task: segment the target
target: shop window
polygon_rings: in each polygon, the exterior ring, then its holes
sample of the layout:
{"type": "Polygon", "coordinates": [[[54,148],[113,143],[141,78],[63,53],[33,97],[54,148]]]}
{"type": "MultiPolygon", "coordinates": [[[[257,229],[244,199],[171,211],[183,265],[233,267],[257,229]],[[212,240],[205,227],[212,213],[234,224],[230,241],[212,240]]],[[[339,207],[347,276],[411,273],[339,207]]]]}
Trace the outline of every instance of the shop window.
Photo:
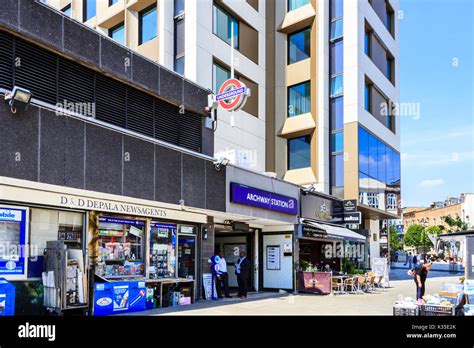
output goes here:
{"type": "Polygon", "coordinates": [[[288,35],[288,64],[292,64],[299,61],[306,59],[310,57],[310,52],[311,30],[308,28],[293,34],[288,35]]]}
{"type": "Polygon", "coordinates": [[[234,42],[234,48],[239,49],[239,22],[233,17],[220,7],[214,4],[213,9],[213,34],[217,36],[226,42],[230,45],[231,41],[232,28],[233,26],[234,42]]]}
{"type": "Polygon", "coordinates": [[[311,151],[310,147],[311,137],[308,135],[300,137],[291,139],[288,140],[288,170],[310,167],[310,155],[311,151]]]}
{"type": "Polygon", "coordinates": [[[123,22],[109,29],[109,36],[117,42],[123,45],[125,45],[125,31],[124,22],[123,22]]]}
{"type": "Polygon", "coordinates": [[[288,88],[288,117],[297,116],[311,111],[311,96],[310,81],[308,81],[303,83],[289,87],[288,88]]]}
{"type": "Polygon", "coordinates": [[[153,279],[166,278],[171,278],[176,277],[176,240],[177,236],[176,229],[176,225],[155,222],[151,222],[150,235],[150,262],[149,277],[153,279]]]}
{"type": "Polygon", "coordinates": [[[157,37],[157,8],[156,3],[139,13],[139,45],[147,42],[157,37]]]}
{"type": "Polygon", "coordinates": [[[99,219],[99,234],[98,238],[99,250],[99,262],[97,268],[97,274],[106,278],[122,278],[129,277],[144,276],[145,272],[144,261],[144,246],[145,228],[146,224],[144,220],[137,220],[111,217],[101,216],[99,219]]]}

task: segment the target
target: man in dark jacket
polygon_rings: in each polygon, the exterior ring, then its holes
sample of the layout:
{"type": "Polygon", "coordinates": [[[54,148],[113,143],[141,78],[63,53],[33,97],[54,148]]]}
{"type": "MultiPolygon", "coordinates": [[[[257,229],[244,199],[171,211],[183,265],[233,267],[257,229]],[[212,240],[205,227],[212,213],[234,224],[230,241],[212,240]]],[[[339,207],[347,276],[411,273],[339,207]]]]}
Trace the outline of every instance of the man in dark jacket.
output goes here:
{"type": "Polygon", "coordinates": [[[238,286],[238,297],[243,299],[247,297],[248,281],[250,273],[250,262],[246,256],[246,252],[242,251],[240,253],[240,257],[238,261],[235,265],[235,272],[237,276],[238,286]]]}
{"type": "Polygon", "coordinates": [[[418,300],[422,299],[425,293],[425,284],[427,276],[430,270],[431,264],[432,263],[428,261],[419,265],[416,269],[414,278],[417,288],[417,300],[418,300]]]}

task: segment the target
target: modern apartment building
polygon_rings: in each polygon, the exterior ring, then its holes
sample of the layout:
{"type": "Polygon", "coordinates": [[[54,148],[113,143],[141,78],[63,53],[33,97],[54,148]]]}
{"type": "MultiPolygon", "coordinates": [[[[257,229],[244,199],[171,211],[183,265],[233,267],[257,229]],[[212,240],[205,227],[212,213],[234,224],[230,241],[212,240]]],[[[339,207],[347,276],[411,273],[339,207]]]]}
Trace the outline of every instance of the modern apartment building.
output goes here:
{"type": "Polygon", "coordinates": [[[267,131],[267,170],[275,172],[286,180],[302,185],[311,185],[312,189],[346,199],[357,199],[364,222],[360,227],[370,232],[370,245],[372,258],[380,253],[380,231],[386,227],[385,219],[396,219],[399,214],[400,186],[400,121],[388,106],[399,103],[399,23],[396,15],[399,9],[398,0],[331,0],[327,1],[307,0],[282,1],[267,2],[267,87],[267,131]]]}
{"type": "Polygon", "coordinates": [[[265,11],[266,1],[258,0],[198,0],[194,1],[172,0],[47,0],[48,4],[87,24],[120,43],[134,50],[206,88],[216,93],[222,82],[231,77],[231,34],[233,29],[234,37],[234,76],[246,84],[251,90],[252,96],[241,110],[232,113],[217,111],[217,123],[209,126],[215,128],[215,157],[227,157],[231,162],[252,170],[265,171],[265,104],[265,11]]]}
{"type": "Polygon", "coordinates": [[[348,200],[357,199],[364,222],[359,227],[370,232],[372,255],[379,255],[380,231],[387,225],[381,221],[400,217],[400,120],[392,114],[392,106],[399,103],[399,43],[398,0],[198,0],[194,1],[176,0],[47,0],[51,5],[157,62],[214,92],[231,74],[231,35],[234,34],[234,75],[251,88],[252,94],[242,110],[234,112],[217,111],[217,123],[208,126],[215,128],[214,156],[228,158],[234,163],[256,171],[276,173],[279,178],[348,200]]]}

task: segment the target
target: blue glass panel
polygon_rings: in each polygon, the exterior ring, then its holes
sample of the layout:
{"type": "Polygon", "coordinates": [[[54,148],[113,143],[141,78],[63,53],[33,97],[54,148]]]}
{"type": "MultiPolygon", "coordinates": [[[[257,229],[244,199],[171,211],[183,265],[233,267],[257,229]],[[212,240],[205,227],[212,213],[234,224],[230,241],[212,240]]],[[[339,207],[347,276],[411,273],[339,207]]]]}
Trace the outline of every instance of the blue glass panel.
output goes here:
{"type": "Polygon", "coordinates": [[[311,104],[311,98],[310,83],[309,81],[298,85],[292,86],[288,88],[288,117],[291,117],[299,115],[310,112],[311,104]]]}
{"type": "Polygon", "coordinates": [[[334,130],[343,129],[344,125],[343,108],[343,97],[338,97],[337,98],[333,98],[330,100],[330,104],[331,126],[331,130],[334,130]]]}
{"type": "Polygon", "coordinates": [[[311,32],[309,28],[300,32],[290,35],[289,34],[288,53],[288,64],[290,64],[306,59],[310,57],[310,36],[311,32]]]}
{"type": "Polygon", "coordinates": [[[157,36],[157,11],[156,6],[140,14],[140,22],[141,20],[140,26],[141,30],[140,31],[140,40],[139,45],[149,41],[153,39],[157,36]]]}
{"type": "Polygon", "coordinates": [[[96,0],[86,0],[85,7],[84,21],[86,21],[96,16],[96,0]]]}
{"type": "Polygon", "coordinates": [[[344,158],[343,154],[339,154],[337,155],[332,155],[331,162],[331,174],[332,186],[339,187],[344,186],[344,158]]]}
{"type": "Polygon", "coordinates": [[[330,97],[334,97],[339,96],[343,94],[343,77],[342,75],[338,75],[331,78],[331,84],[330,93],[330,97]]]}
{"type": "Polygon", "coordinates": [[[366,31],[365,33],[364,40],[364,51],[369,57],[370,55],[370,36],[369,32],[366,31]]]}
{"type": "Polygon", "coordinates": [[[359,127],[358,139],[359,151],[359,171],[363,173],[368,174],[369,172],[369,135],[367,131],[361,127],[359,127]]]}
{"type": "Polygon", "coordinates": [[[364,94],[365,102],[365,110],[369,111],[369,112],[371,111],[370,102],[370,86],[367,84],[365,84],[364,94]]]}
{"type": "Polygon", "coordinates": [[[381,182],[379,183],[385,183],[386,181],[386,168],[387,164],[386,157],[386,146],[382,141],[378,140],[378,144],[377,145],[378,149],[377,158],[378,173],[376,178],[381,182]]]}
{"type": "Polygon", "coordinates": [[[231,44],[232,25],[233,26],[234,36],[234,48],[238,49],[239,45],[239,28],[238,21],[222,9],[219,7],[214,5],[213,17],[213,33],[223,40],[230,44],[231,44]]]}
{"type": "Polygon", "coordinates": [[[330,39],[333,40],[340,38],[343,36],[343,22],[342,18],[331,23],[331,28],[330,39]]]}
{"type": "Polygon", "coordinates": [[[341,40],[330,44],[330,71],[331,75],[339,74],[343,72],[343,40],[341,40]]]}
{"type": "Polygon", "coordinates": [[[112,28],[110,33],[110,37],[116,41],[122,44],[125,44],[125,31],[124,24],[120,24],[122,25],[112,28]]]}
{"type": "Polygon", "coordinates": [[[343,0],[331,0],[330,9],[330,15],[331,19],[338,18],[343,16],[343,0]]]}
{"type": "Polygon", "coordinates": [[[296,169],[301,168],[310,167],[310,143],[311,139],[309,135],[296,138],[288,140],[288,170],[296,169]]]}
{"type": "Polygon", "coordinates": [[[344,143],[343,132],[341,131],[342,132],[333,133],[331,136],[331,151],[334,152],[340,152],[344,150],[344,143]]]}
{"type": "Polygon", "coordinates": [[[396,152],[394,152],[394,177],[396,182],[400,181],[401,177],[400,172],[401,168],[400,165],[400,154],[396,152]]]}
{"type": "Polygon", "coordinates": [[[288,11],[291,11],[308,4],[310,3],[310,0],[288,0],[288,11]]]}
{"type": "Polygon", "coordinates": [[[377,165],[378,147],[378,141],[375,137],[370,134],[369,133],[368,140],[368,149],[369,153],[368,164],[368,172],[369,176],[373,178],[377,178],[378,174],[377,173],[378,169],[377,165]]]}
{"type": "Polygon", "coordinates": [[[387,156],[386,173],[386,181],[387,185],[393,185],[394,181],[394,152],[391,148],[387,146],[386,151],[387,156]]]}

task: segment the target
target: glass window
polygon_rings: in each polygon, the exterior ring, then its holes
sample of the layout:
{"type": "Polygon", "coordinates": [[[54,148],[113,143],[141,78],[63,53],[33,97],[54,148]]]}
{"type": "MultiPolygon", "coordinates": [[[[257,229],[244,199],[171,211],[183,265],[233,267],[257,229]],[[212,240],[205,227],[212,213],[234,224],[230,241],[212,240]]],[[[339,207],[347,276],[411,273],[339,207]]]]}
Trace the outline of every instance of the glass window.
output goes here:
{"type": "Polygon", "coordinates": [[[331,126],[331,130],[336,130],[341,129],[344,127],[343,114],[343,97],[339,97],[335,98],[331,98],[330,103],[331,126]]]}
{"type": "Polygon", "coordinates": [[[156,222],[150,222],[150,263],[149,276],[153,279],[176,277],[176,254],[177,230],[176,225],[156,222]]]}
{"type": "Polygon", "coordinates": [[[139,13],[139,45],[147,42],[157,37],[157,9],[156,4],[146,9],[139,13]]]}
{"type": "Polygon", "coordinates": [[[111,6],[119,2],[119,0],[109,0],[109,6],[111,6]]]}
{"type": "Polygon", "coordinates": [[[215,5],[214,4],[213,11],[213,33],[220,38],[225,41],[230,45],[231,43],[231,29],[233,25],[234,37],[234,48],[239,49],[239,25],[237,20],[231,16],[221,8],[215,5]]]}
{"type": "Polygon", "coordinates": [[[338,154],[336,155],[332,155],[331,168],[331,172],[332,186],[337,187],[345,186],[344,185],[344,159],[343,161],[344,155],[342,154],[338,154]]]}
{"type": "Polygon", "coordinates": [[[394,179],[395,174],[394,171],[394,151],[388,145],[386,148],[386,181],[387,185],[393,185],[395,180],[394,179]]]}
{"type": "Polygon", "coordinates": [[[226,80],[230,78],[231,74],[230,71],[223,67],[215,63],[214,62],[213,69],[213,90],[216,95],[220,87],[226,80]]]}
{"type": "Polygon", "coordinates": [[[359,127],[358,134],[359,157],[359,171],[366,174],[369,174],[369,135],[367,131],[361,127],[359,127]]]}
{"type": "Polygon", "coordinates": [[[343,71],[343,40],[339,40],[341,41],[334,42],[330,44],[330,71],[331,75],[341,74],[343,71]]]}
{"type": "Polygon", "coordinates": [[[175,61],[174,69],[176,73],[183,75],[184,75],[184,68],[185,60],[183,55],[182,57],[176,58],[175,61]]]}
{"type": "Polygon", "coordinates": [[[84,22],[96,16],[96,0],[84,0],[84,22]]]}
{"type": "Polygon", "coordinates": [[[378,141],[375,137],[370,134],[369,133],[368,140],[368,149],[369,153],[368,164],[368,175],[373,178],[377,178],[378,176],[378,172],[377,174],[378,168],[377,164],[378,148],[378,141]]]}
{"type": "Polygon", "coordinates": [[[342,75],[338,75],[338,76],[331,77],[331,79],[330,84],[331,82],[330,91],[330,97],[333,98],[339,96],[343,94],[343,77],[342,75]]]}
{"type": "Polygon", "coordinates": [[[386,157],[386,146],[383,142],[378,140],[377,143],[377,149],[378,147],[377,156],[377,165],[378,169],[377,172],[377,176],[376,178],[382,183],[386,183],[386,168],[387,164],[386,157]]]}
{"type": "Polygon", "coordinates": [[[291,11],[308,4],[310,3],[310,0],[288,0],[288,11],[291,11]]]}
{"type": "Polygon", "coordinates": [[[311,163],[310,156],[310,147],[311,137],[308,135],[300,137],[291,139],[288,140],[288,170],[310,167],[311,163]]]}
{"type": "Polygon", "coordinates": [[[334,152],[342,152],[344,148],[344,143],[343,132],[341,131],[342,132],[332,133],[331,138],[332,136],[331,143],[331,151],[334,152]]]}
{"type": "Polygon", "coordinates": [[[310,86],[310,82],[308,81],[294,86],[288,87],[288,117],[291,117],[299,115],[310,112],[311,104],[310,98],[311,96],[310,86]]]}
{"type": "Polygon", "coordinates": [[[107,278],[120,278],[128,276],[141,276],[145,274],[143,243],[145,239],[145,230],[146,222],[143,220],[138,220],[101,216],[99,219],[99,234],[98,238],[99,250],[99,261],[96,269],[96,273],[107,278]]]}
{"type": "Polygon", "coordinates": [[[392,81],[392,66],[393,60],[391,58],[387,58],[386,61],[386,77],[390,80],[388,81],[392,81]]]}
{"type": "Polygon", "coordinates": [[[364,102],[366,111],[371,112],[371,89],[370,85],[366,83],[365,85],[364,96],[365,101],[364,102]]]}
{"type": "Polygon", "coordinates": [[[400,166],[400,155],[399,153],[394,151],[394,178],[398,185],[400,185],[399,180],[400,182],[401,177],[400,172],[401,167],[400,166]]]}
{"type": "Polygon", "coordinates": [[[366,31],[365,33],[364,40],[364,51],[370,58],[371,54],[371,36],[370,32],[366,31]]]}
{"type": "Polygon", "coordinates": [[[343,0],[331,0],[330,7],[330,18],[333,19],[338,18],[343,16],[343,0]]]}
{"type": "Polygon", "coordinates": [[[70,17],[72,16],[72,8],[70,3],[69,5],[68,5],[61,10],[63,13],[70,17]]]}
{"type": "Polygon", "coordinates": [[[125,45],[125,32],[124,23],[122,22],[116,26],[109,29],[109,36],[117,42],[122,44],[125,45]]]}
{"type": "Polygon", "coordinates": [[[369,207],[378,208],[379,206],[379,200],[378,193],[371,192],[367,192],[367,204],[369,207]]]}
{"type": "Polygon", "coordinates": [[[174,0],[174,16],[179,16],[183,14],[184,14],[185,7],[185,0],[174,0]]]}
{"type": "Polygon", "coordinates": [[[388,193],[387,196],[387,210],[394,211],[398,210],[397,209],[397,195],[393,193],[388,193]]]}
{"type": "Polygon", "coordinates": [[[311,32],[309,28],[302,31],[292,34],[288,36],[288,64],[290,64],[306,59],[310,57],[310,40],[311,32]]]}
{"type": "Polygon", "coordinates": [[[331,29],[330,38],[331,40],[335,40],[342,37],[343,35],[343,21],[344,20],[341,19],[331,22],[331,29]]]}

